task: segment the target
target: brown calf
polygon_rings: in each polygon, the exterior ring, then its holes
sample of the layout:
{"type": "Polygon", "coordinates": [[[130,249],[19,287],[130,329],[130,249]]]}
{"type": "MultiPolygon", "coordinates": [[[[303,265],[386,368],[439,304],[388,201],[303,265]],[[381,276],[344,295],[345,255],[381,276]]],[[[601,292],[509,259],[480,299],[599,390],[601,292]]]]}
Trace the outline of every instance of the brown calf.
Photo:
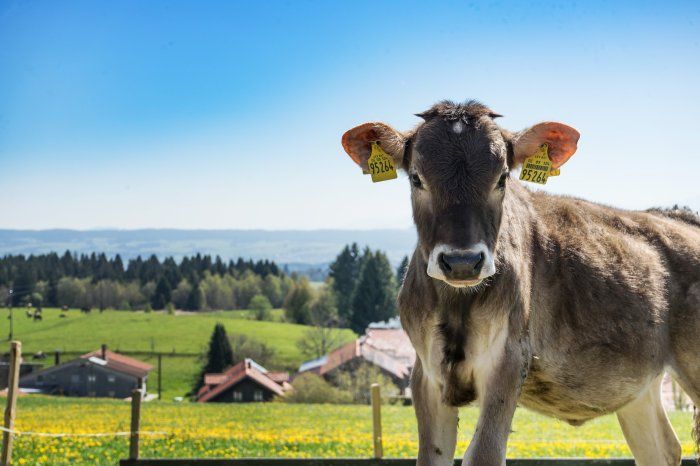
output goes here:
{"type": "Polygon", "coordinates": [[[419,430],[419,465],[450,465],[454,454],[457,430],[457,407],[477,400],[481,408],[479,422],[462,464],[473,466],[505,466],[506,443],[517,404],[576,425],[603,414],[615,412],[638,466],[680,465],[681,447],[660,403],[660,382],[664,371],[669,371],[695,402],[700,406],[700,219],[692,215],[658,211],[638,212],[620,210],[572,198],[530,191],[508,174],[546,142],[554,169],[562,165],[575,152],[579,132],[561,123],[541,123],[515,134],[500,128],[493,120],[498,116],[481,104],[442,102],[419,116],[425,121],[412,131],[403,134],[382,123],[368,123],[349,130],[343,137],[343,147],[355,162],[367,170],[371,142],[376,141],[409,176],[414,217],[419,239],[398,299],[401,320],[418,354],[411,382],[419,430]]]}

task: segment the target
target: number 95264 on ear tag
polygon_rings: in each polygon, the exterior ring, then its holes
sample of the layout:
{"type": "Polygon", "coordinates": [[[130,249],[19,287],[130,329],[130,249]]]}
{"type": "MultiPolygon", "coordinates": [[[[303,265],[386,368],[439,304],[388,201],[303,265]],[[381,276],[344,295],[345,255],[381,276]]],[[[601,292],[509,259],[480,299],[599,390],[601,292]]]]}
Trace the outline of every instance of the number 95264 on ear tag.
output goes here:
{"type": "Polygon", "coordinates": [[[554,176],[558,175],[558,171],[552,172],[552,163],[548,155],[548,148],[547,144],[543,144],[535,153],[524,160],[519,179],[522,180],[545,185],[550,175],[554,176]]]}
{"type": "Polygon", "coordinates": [[[368,162],[369,172],[373,182],[378,182],[385,181],[397,178],[397,173],[392,160],[391,156],[384,151],[377,142],[371,142],[371,153],[368,162]]]}

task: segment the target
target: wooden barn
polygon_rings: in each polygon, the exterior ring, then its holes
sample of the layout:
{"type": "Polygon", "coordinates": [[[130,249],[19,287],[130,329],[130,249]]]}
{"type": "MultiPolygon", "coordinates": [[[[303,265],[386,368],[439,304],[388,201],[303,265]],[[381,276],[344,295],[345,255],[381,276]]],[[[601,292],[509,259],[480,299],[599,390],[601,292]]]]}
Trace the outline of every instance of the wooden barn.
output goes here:
{"type": "Polygon", "coordinates": [[[20,377],[19,385],[22,390],[38,393],[83,397],[99,397],[122,398],[130,397],[133,389],[142,388],[145,394],[148,375],[153,366],[133,358],[110,351],[104,345],[101,349],[83,355],[73,360],[20,377]]]}
{"type": "MultiPolygon", "coordinates": [[[[9,362],[4,360],[4,357],[3,360],[0,360],[0,390],[3,390],[7,388],[8,383],[10,366],[9,362]]],[[[23,360],[20,365],[20,377],[24,376],[33,372],[40,370],[44,365],[39,363],[26,362],[23,360]]]]}
{"type": "Polygon", "coordinates": [[[281,396],[290,388],[289,381],[289,374],[282,372],[270,372],[251,359],[245,359],[222,373],[205,374],[204,386],[200,389],[197,395],[197,402],[257,402],[270,401],[276,396],[281,396]]]}

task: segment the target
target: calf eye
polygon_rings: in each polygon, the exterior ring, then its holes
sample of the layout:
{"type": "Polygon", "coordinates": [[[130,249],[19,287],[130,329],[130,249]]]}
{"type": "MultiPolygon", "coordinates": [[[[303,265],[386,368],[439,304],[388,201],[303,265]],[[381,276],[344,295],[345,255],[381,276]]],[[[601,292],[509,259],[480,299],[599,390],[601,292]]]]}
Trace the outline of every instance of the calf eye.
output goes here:
{"type": "Polygon", "coordinates": [[[509,177],[509,173],[508,172],[504,172],[499,179],[497,184],[497,188],[502,190],[503,189],[505,188],[506,181],[509,177]]]}
{"type": "Polygon", "coordinates": [[[420,178],[417,174],[413,173],[415,174],[411,174],[410,177],[412,185],[416,188],[422,188],[422,183],[420,178]]]}

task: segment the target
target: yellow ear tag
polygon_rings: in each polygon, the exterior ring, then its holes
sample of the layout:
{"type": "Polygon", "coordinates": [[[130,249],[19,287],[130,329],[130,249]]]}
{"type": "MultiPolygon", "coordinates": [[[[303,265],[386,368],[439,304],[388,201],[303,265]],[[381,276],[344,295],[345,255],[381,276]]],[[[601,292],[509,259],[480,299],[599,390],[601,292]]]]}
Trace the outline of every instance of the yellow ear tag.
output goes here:
{"type": "Polygon", "coordinates": [[[391,156],[384,151],[376,141],[371,143],[371,153],[368,162],[369,172],[373,182],[378,182],[385,181],[397,178],[397,174],[391,156]]]}
{"type": "Polygon", "coordinates": [[[538,150],[537,152],[524,160],[523,165],[519,179],[522,180],[545,185],[549,176],[558,176],[561,170],[552,168],[552,163],[548,155],[548,144],[543,144],[538,150]]]}

